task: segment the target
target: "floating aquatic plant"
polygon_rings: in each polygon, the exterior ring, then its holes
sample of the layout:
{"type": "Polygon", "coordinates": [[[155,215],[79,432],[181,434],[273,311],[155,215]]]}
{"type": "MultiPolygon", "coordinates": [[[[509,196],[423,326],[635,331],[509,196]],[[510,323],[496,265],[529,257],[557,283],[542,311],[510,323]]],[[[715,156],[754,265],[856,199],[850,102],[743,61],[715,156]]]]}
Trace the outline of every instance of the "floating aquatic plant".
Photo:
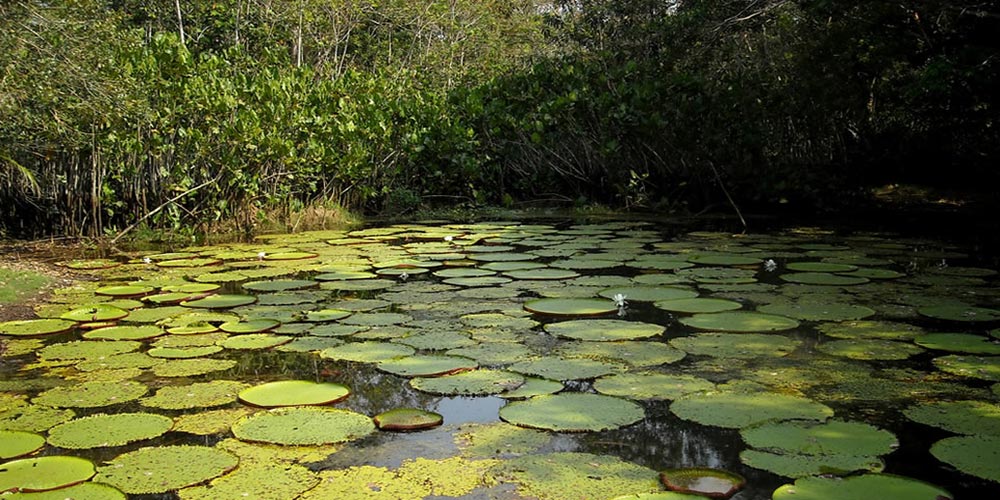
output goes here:
{"type": "Polygon", "coordinates": [[[59,408],[94,408],[114,405],[136,400],[149,390],[146,385],[136,381],[123,381],[116,384],[109,384],[102,382],[89,382],[68,386],[55,387],[41,393],[32,400],[33,403],[59,408]]]}
{"type": "Polygon", "coordinates": [[[373,417],[373,421],[380,430],[405,431],[421,430],[436,427],[442,425],[443,421],[442,415],[429,411],[416,408],[398,408],[383,412],[373,417]]]}
{"type": "Polygon", "coordinates": [[[352,391],[345,385],[334,383],[320,383],[303,380],[287,380],[266,383],[243,390],[237,395],[241,401],[254,406],[265,407],[295,406],[306,405],[322,405],[336,403],[348,397],[352,391]]]}
{"type": "Polygon", "coordinates": [[[376,428],[370,417],[350,411],[330,408],[310,407],[292,407],[260,412],[237,420],[232,426],[231,430],[238,439],[247,441],[289,445],[312,445],[331,444],[352,441],[372,433],[376,428]]]}
{"type": "Polygon", "coordinates": [[[610,456],[568,452],[526,455],[503,462],[498,469],[504,477],[518,485],[518,491],[521,495],[546,500],[556,500],[565,498],[570,495],[580,498],[614,498],[626,493],[635,494],[660,492],[660,486],[656,471],[610,456]]]}
{"type": "Polygon", "coordinates": [[[94,464],[82,458],[67,456],[45,456],[43,457],[19,459],[4,463],[0,467],[0,492],[30,492],[52,490],[70,486],[87,480],[95,474],[94,464]]]}
{"type": "Polygon", "coordinates": [[[585,393],[565,393],[550,395],[538,396],[522,401],[510,402],[500,410],[500,419],[520,426],[564,432],[582,432],[597,431],[620,428],[634,423],[645,417],[643,407],[627,400],[609,396],[585,393]]]}
{"type": "Polygon", "coordinates": [[[240,391],[249,387],[248,384],[236,381],[222,380],[216,380],[209,382],[201,382],[183,386],[168,386],[160,388],[153,396],[143,398],[140,402],[143,406],[162,409],[175,410],[221,406],[235,402],[240,391]]]}
{"type": "Polygon", "coordinates": [[[740,392],[718,392],[704,394],[696,393],[687,395],[677,399],[670,405],[670,410],[682,419],[694,421],[702,424],[728,428],[744,428],[767,421],[776,420],[798,419],[823,421],[833,415],[833,410],[822,404],[807,398],[769,392],[744,393],[740,392]]]}
{"type": "Polygon", "coordinates": [[[729,498],[746,485],[746,479],[735,473],[719,469],[709,468],[676,468],[661,471],[660,478],[665,487],[673,492],[688,493],[695,495],[695,498],[701,497],[718,498],[729,498]]]}
{"type": "Polygon", "coordinates": [[[31,454],[41,449],[45,443],[45,438],[38,434],[22,431],[0,430],[0,460],[6,460],[31,454]]]}
{"type": "Polygon", "coordinates": [[[154,438],[168,432],[173,426],[173,420],[164,416],[147,413],[121,413],[117,414],[96,414],[69,421],[58,425],[49,430],[48,443],[62,448],[75,449],[121,446],[131,442],[154,438]]]}
{"type": "Polygon", "coordinates": [[[946,438],[932,445],[930,451],[937,459],[953,466],[964,473],[995,482],[1000,483],[1000,436],[996,435],[985,436],[980,435],[972,436],[958,436],[946,438]]]}
{"type": "Polygon", "coordinates": [[[744,311],[696,314],[679,320],[682,324],[701,330],[713,330],[725,332],[757,332],[790,330],[799,326],[799,322],[787,317],[778,315],[744,311]]]}
{"type": "Polygon", "coordinates": [[[182,500],[214,500],[226,498],[251,498],[257,500],[282,500],[294,498],[318,484],[320,480],[318,476],[307,468],[300,465],[283,463],[249,463],[245,464],[241,461],[238,468],[220,477],[213,479],[206,485],[193,486],[177,490],[178,497],[182,500]]]}
{"type": "Polygon", "coordinates": [[[68,319],[35,319],[33,320],[19,320],[0,322],[0,335],[23,336],[28,336],[49,335],[67,332],[76,326],[76,321],[68,319]]]}
{"type": "Polygon", "coordinates": [[[202,446],[158,446],[142,448],[117,456],[98,469],[98,473],[93,481],[109,484],[128,494],[150,494],[163,493],[197,484],[222,475],[234,469],[238,463],[237,457],[220,449],[202,446]]]}
{"type": "Polygon", "coordinates": [[[544,329],[547,333],[561,337],[589,341],[613,341],[649,338],[663,333],[666,328],[660,325],[635,321],[628,321],[612,319],[586,319],[584,320],[573,320],[545,324],[544,329]]]}
{"type": "Polygon", "coordinates": [[[874,498],[881,500],[952,500],[952,495],[946,491],[931,484],[905,477],[886,474],[864,474],[845,478],[815,477],[806,477],[796,480],[794,484],[786,484],[776,489],[772,495],[772,500],[866,500],[874,498]]]}
{"type": "Polygon", "coordinates": [[[711,390],[715,388],[715,384],[707,380],[688,375],[673,375],[650,372],[643,373],[627,373],[608,376],[597,379],[593,384],[596,391],[603,394],[641,400],[671,400],[690,393],[711,390]]]}

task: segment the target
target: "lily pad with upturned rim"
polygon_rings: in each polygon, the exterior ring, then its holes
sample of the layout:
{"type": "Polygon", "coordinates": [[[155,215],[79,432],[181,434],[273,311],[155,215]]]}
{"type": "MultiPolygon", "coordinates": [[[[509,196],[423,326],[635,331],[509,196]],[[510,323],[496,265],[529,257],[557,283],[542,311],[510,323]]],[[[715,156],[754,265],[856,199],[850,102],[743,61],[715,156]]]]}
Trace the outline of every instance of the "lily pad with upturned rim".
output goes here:
{"type": "Polygon", "coordinates": [[[479,363],[469,358],[446,355],[415,355],[383,361],[377,365],[378,369],[402,377],[430,377],[447,375],[476,368],[479,363]]]}
{"type": "Polygon", "coordinates": [[[712,330],[724,332],[760,332],[789,330],[799,326],[799,322],[793,319],[784,316],[745,311],[732,311],[730,312],[708,313],[696,314],[690,317],[682,318],[678,322],[691,327],[703,330],[712,330]]]}
{"type": "Polygon", "coordinates": [[[757,310],[762,313],[779,315],[806,321],[835,321],[858,320],[875,315],[876,311],[868,307],[852,304],[833,302],[810,302],[802,301],[790,302],[781,301],[760,306],[757,310]]]}
{"type": "Polygon", "coordinates": [[[647,338],[662,334],[666,328],[660,325],[635,321],[628,321],[613,319],[586,319],[547,323],[543,328],[547,333],[561,337],[589,341],[607,341],[630,340],[647,338]]]}
{"type": "Polygon", "coordinates": [[[502,393],[517,388],[525,382],[525,377],[515,373],[501,370],[485,369],[476,369],[445,376],[428,378],[418,377],[410,380],[409,385],[417,390],[433,394],[446,395],[483,396],[502,393]]]}
{"type": "MultiPolygon", "coordinates": [[[[662,492],[657,472],[614,456],[572,452],[558,452],[545,454],[529,454],[504,461],[499,470],[506,482],[517,483],[519,495],[546,500],[565,499],[570,491],[574,498],[607,499],[619,496],[624,492],[637,494],[662,492]]],[[[686,498],[675,492],[675,500],[686,498]]]]}
{"type": "Polygon", "coordinates": [[[0,460],[6,460],[31,454],[41,449],[45,443],[45,438],[39,434],[23,431],[0,430],[0,460]]]}
{"type": "Polygon", "coordinates": [[[20,459],[4,463],[0,467],[0,492],[31,492],[53,490],[73,485],[90,479],[95,473],[94,463],[82,458],[69,456],[45,456],[43,457],[20,459]]]}
{"type": "Polygon", "coordinates": [[[189,359],[175,359],[168,363],[161,364],[153,367],[153,374],[159,377],[188,377],[228,370],[238,365],[238,361],[231,359],[197,358],[189,359]]]}
{"type": "Polygon", "coordinates": [[[554,298],[552,299],[538,299],[525,302],[523,306],[525,310],[533,313],[557,316],[596,316],[618,312],[618,308],[614,301],[607,299],[583,298],[570,298],[564,299],[554,298]]]}
{"type": "Polygon", "coordinates": [[[124,318],[129,315],[129,312],[115,306],[104,304],[94,304],[96,305],[87,306],[73,309],[61,315],[60,318],[62,319],[80,322],[89,322],[112,321],[124,318]]]}
{"type": "Polygon", "coordinates": [[[930,333],[917,337],[913,342],[925,348],[950,352],[972,354],[1000,355],[1000,344],[994,338],[980,335],[961,333],[930,333]]]}
{"type": "Polygon", "coordinates": [[[675,492],[695,494],[699,497],[720,498],[729,498],[746,485],[746,479],[735,473],[719,469],[709,468],[676,468],[661,471],[660,480],[667,489],[675,492]]]}
{"type": "Polygon", "coordinates": [[[76,326],[76,321],[65,319],[32,319],[30,320],[17,320],[0,322],[0,335],[21,336],[37,336],[64,333],[69,331],[76,326]]]}
{"type": "Polygon", "coordinates": [[[74,385],[56,387],[41,393],[32,400],[33,403],[60,408],[94,408],[114,405],[132,401],[144,395],[148,389],[146,385],[135,381],[122,381],[115,384],[110,384],[103,382],[86,382],[74,385]]]}
{"type": "Polygon", "coordinates": [[[977,436],[958,436],[946,438],[933,444],[930,449],[931,454],[938,459],[953,466],[964,473],[995,482],[1000,484],[1000,436],[977,436]]]}
{"type": "Polygon", "coordinates": [[[849,276],[820,272],[797,272],[795,273],[783,274],[779,276],[782,280],[794,283],[813,285],[842,286],[853,286],[870,282],[868,278],[857,276],[849,276]]]}
{"type": "Polygon", "coordinates": [[[725,358],[754,359],[766,356],[773,357],[782,357],[791,353],[802,343],[783,335],[771,334],[743,333],[719,333],[707,332],[690,336],[674,338],[669,341],[670,345],[691,354],[725,358]]]}
{"type": "Polygon", "coordinates": [[[767,421],[795,419],[822,421],[832,416],[834,411],[827,406],[807,398],[771,392],[743,393],[739,392],[718,392],[703,394],[690,394],[677,399],[671,404],[670,409],[673,413],[683,419],[697,422],[702,424],[726,428],[744,428],[767,421]]]}
{"type": "Polygon", "coordinates": [[[228,294],[217,294],[206,297],[190,301],[181,302],[181,306],[191,308],[218,309],[226,309],[256,303],[257,299],[254,295],[228,294]]]}
{"type": "Polygon", "coordinates": [[[412,355],[417,351],[409,346],[392,343],[369,341],[367,342],[350,342],[343,345],[322,350],[320,354],[321,358],[360,362],[375,363],[412,355]]]}
{"type": "Polygon", "coordinates": [[[246,321],[231,321],[220,324],[218,329],[227,333],[240,334],[258,333],[270,331],[280,326],[281,322],[274,319],[257,319],[246,321]]]}
{"type": "Polygon", "coordinates": [[[152,286],[134,285],[113,285],[99,288],[93,291],[95,294],[120,298],[141,297],[150,294],[156,289],[152,286]]]}
{"type": "Polygon", "coordinates": [[[405,431],[421,430],[436,427],[442,425],[443,421],[443,417],[437,413],[425,410],[414,408],[398,408],[383,412],[373,417],[373,421],[380,430],[405,431]]]}
{"type": "Polygon", "coordinates": [[[1000,310],[989,308],[958,305],[943,305],[939,306],[931,306],[919,308],[917,313],[930,318],[950,321],[967,322],[990,322],[1000,319],[1000,310]]]}
{"type": "Polygon", "coordinates": [[[85,332],[81,337],[92,340],[146,340],[158,337],[167,334],[161,327],[153,325],[119,325],[100,328],[85,332]]]}
{"type": "Polygon", "coordinates": [[[940,370],[952,374],[980,379],[995,382],[1000,381],[1000,356],[947,355],[933,359],[933,364],[940,370]]]}
{"type": "Polygon", "coordinates": [[[620,364],[584,358],[561,358],[549,356],[542,358],[521,361],[508,366],[509,370],[527,375],[531,375],[558,381],[594,379],[603,376],[626,371],[626,367],[620,364]]]}
{"type": "Polygon", "coordinates": [[[170,491],[197,484],[222,475],[236,468],[239,461],[237,457],[225,451],[213,447],[176,445],[169,446],[145,447],[117,456],[99,469],[93,481],[109,484],[129,494],[149,494],[166,493],[170,491]]]}
{"type": "Polygon", "coordinates": [[[126,500],[126,495],[119,490],[111,486],[92,482],[83,482],[71,486],[42,492],[20,493],[14,493],[4,496],[4,500],[65,500],[69,499],[76,500],[126,500]]]}
{"type": "Polygon", "coordinates": [[[846,478],[830,477],[806,477],[796,480],[794,484],[787,484],[779,487],[772,494],[772,500],[870,500],[876,498],[880,500],[952,500],[952,495],[946,491],[931,484],[905,477],[887,474],[865,474],[846,478]]]}
{"type": "Polygon", "coordinates": [[[238,397],[240,401],[254,406],[271,408],[275,407],[309,405],[321,405],[332,404],[344,400],[352,393],[347,386],[336,383],[320,383],[303,380],[287,380],[266,383],[240,391],[238,397]]]}
{"type": "Polygon", "coordinates": [[[642,407],[628,400],[609,396],[585,393],[564,393],[551,395],[537,396],[526,400],[512,402],[500,409],[500,419],[519,426],[563,432],[593,432],[621,428],[637,422],[646,416],[642,407]]]}
{"type": "Polygon", "coordinates": [[[737,310],[743,307],[742,303],[731,300],[712,298],[693,297],[695,298],[687,298],[658,301],[654,303],[655,307],[671,312],[688,313],[714,313],[737,310]]]}
{"type": "Polygon", "coordinates": [[[716,385],[708,380],[688,375],[675,375],[651,372],[619,374],[603,377],[594,381],[593,385],[595,390],[602,394],[640,400],[671,400],[690,393],[714,390],[716,385]]]}
{"type": "Polygon", "coordinates": [[[903,411],[904,415],[911,420],[923,424],[939,428],[959,434],[974,435],[987,435],[1000,436],[1000,405],[993,404],[985,401],[963,400],[961,401],[938,401],[914,404],[903,411]]]}
{"type": "Polygon", "coordinates": [[[902,360],[924,352],[920,347],[908,343],[876,339],[843,339],[825,342],[816,346],[817,350],[831,355],[860,360],[902,360]]]}
{"type": "Polygon", "coordinates": [[[227,349],[240,350],[253,350],[268,349],[282,345],[292,341],[295,337],[278,335],[266,333],[255,333],[233,336],[225,339],[219,345],[227,349]]]}
{"type": "Polygon", "coordinates": [[[242,382],[226,380],[215,380],[210,382],[200,382],[182,386],[168,386],[160,388],[153,396],[143,398],[140,402],[143,406],[171,410],[178,410],[198,408],[206,408],[227,405],[237,401],[237,394],[249,386],[242,382]]]}
{"type": "Polygon", "coordinates": [[[69,421],[56,426],[49,430],[48,441],[52,445],[69,449],[88,449],[92,448],[120,446],[133,442],[157,437],[169,431],[173,426],[173,419],[164,416],[148,413],[122,413],[118,414],[96,414],[69,421]]]}
{"type": "Polygon", "coordinates": [[[239,440],[287,445],[313,445],[332,444],[352,441],[366,436],[375,430],[375,425],[369,417],[352,411],[320,407],[290,407],[261,412],[239,419],[231,427],[232,432],[239,440]]]}

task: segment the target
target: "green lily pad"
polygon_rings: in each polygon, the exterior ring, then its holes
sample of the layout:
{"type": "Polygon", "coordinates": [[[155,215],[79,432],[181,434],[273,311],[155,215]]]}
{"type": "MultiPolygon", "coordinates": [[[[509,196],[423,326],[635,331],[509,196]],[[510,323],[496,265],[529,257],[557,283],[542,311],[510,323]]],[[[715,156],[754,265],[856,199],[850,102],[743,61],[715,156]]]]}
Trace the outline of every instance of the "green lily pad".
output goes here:
{"type": "Polygon", "coordinates": [[[150,325],[122,325],[100,328],[86,332],[81,337],[92,340],[145,340],[154,338],[166,334],[164,330],[158,326],[150,325]]]}
{"type": "Polygon", "coordinates": [[[242,334],[266,332],[275,328],[281,325],[280,321],[272,319],[258,319],[247,321],[231,321],[220,324],[218,328],[225,332],[235,334],[242,334]]]}
{"type": "Polygon", "coordinates": [[[697,264],[712,266],[737,266],[756,265],[763,261],[759,258],[735,254],[698,254],[687,258],[688,261],[697,264]]]}
{"type": "Polygon", "coordinates": [[[218,309],[225,309],[256,303],[257,299],[254,295],[224,294],[218,294],[194,300],[182,302],[180,306],[191,308],[218,309]]]}
{"type": "Polygon", "coordinates": [[[809,420],[824,420],[833,415],[833,410],[822,404],[807,398],[771,392],[762,393],[718,392],[719,393],[690,394],[677,399],[671,404],[670,410],[682,419],[697,422],[701,424],[727,428],[744,428],[767,421],[796,419],[809,420]]]}
{"type": "Polygon", "coordinates": [[[875,268],[859,268],[859,269],[849,272],[838,273],[843,276],[864,278],[872,280],[886,280],[900,278],[907,275],[901,272],[889,269],[875,268]]]}
{"type": "Polygon", "coordinates": [[[544,268],[531,269],[508,271],[503,274],[508,277],[519,280],[564,280],[578,277],[580,274],[574,271],[566,269],[544,268]]]}
{"type": "Polygon", "coordinates": [[[0,430],[0,460],[6,460],[31,454],[41,449],[45,443],[45,438],[38,434],[22,431],[0,430]]]}
{"type": "Polygon", "coordinates": [[[817,350],[827,354],[861,360],[901,360],[922,353],[923,349],[908,343],[876,339],[845,339],[821,343],[816,346],[817,350]]]}
{"type": "Polygon", "coordinates": [[[559,394],[538,396],[526,400],[512,402],[500,409],[500,418],[510,423],[525,427],[551,430],[559,432],[584,432],[608,430],[628,426],[643,419],[645,415],[643,408],[635,403],[617,397],[585,393],[563,393],[559,394]]]}
{"type": "Polygon", "coordinates": [[[736,333],[710,333],[701,333],[691,336],[674,338],[669,341],[670,345],[691,354],[725,358],[754,359],[766,356],[771,357],[783,357],[794,351],[802,342],[781,335],[771,334],[736,333]]]}
{"type": "Polygon", "coordinates": [[[584,320],[572,320],[546,324],[543,328],[549,334],[561,337],[589,341],[612,341],[637,339],[653,337],[661,334],[665,331],[665,327],[659,325],[634,321],[628,321],[612,319],[586,319],[584,320]]]}
{"type": "Polygon", "coordinates": [[[430,377],[447,375],[476,368],[478,363],[469,358],[446,355],[415,355],[382,361],[377,365],[380,370],[404,377],[430,377]]]}
{"type": "Polygon", "coordinates": [[[107,286],[99,288],[93,291],[97,295],[101,295],[121,298],[140,297],[147,295],[153,292],[155,288],[150,286],[134,285],[115,285],[113,286],[107,286]]]}
{"type": "Polygon", "coordinates": [[[160,388],[153,396],[144,398],[140,402],[143,406],[171,410],[178,410],[198,408],[206,408],[226,405],[236,402],[238,393],[248,387],[246,383],[226,380],[215,380],[210,382],[200,382],[182,386],[168,386],[160,388]]]}
{"type": "Polygon", "coordinates": [[[202,446],[158,446],[143,448],[117,456],[99,469],[94,481],[111,485],[128,494],[148,494],[165,493],[181,488],[194,485],[222,475],[237,467],[239,459],[235,456],[220,449],[202,446]]]}
{"type": "Polygon", "coordinates": [[[741,311],[696,314],[679,320],[682,324],[701,330],[714,330],[724,332],[757,332],[790,330],[799,326],[799,322],[793,319],[778,315],[741,311]]]}
{"type": "Polygon", "coordinates": [[[277,335],[264,333],[258,334],[247,334],[230,337],[222,341],[220,345],[226,349],[241,350],[253,350],[268,349],[285,344],[292,341],[294,337],[277,335]]]}
{"type": "Polygon", "coordinates": [[[251,414],[258,410],[247,407],[235,407],[184,414],[176,418],[173,431],[205,436],[229,432],[230,425],[240,418],[251,414]]]}
{"type": "Polygon", "coordinates": [[[475,369],[450,375],[429,378],[421,377],[411,379],[409,385],[415,389],[432,394],[445,395],[482,396],[497,394],[517,388],[525,382],[525,378],[518,374],[502,370],[484,369],[475,369]]]}
{"type": "Polygon", "coordinates": [[[318,282],[311,280],[287,280],[254,281],[245,283],[241,286],[245,289],[257,292],[276,292],[303,289],[318,286],[318,282]]]}
{"type": "Polygon", "coordinates": [[[153,348],[147,351],[148,355],[156,358],[173,359],[184,359],[204,357],[220,352],[224,349],[220,346],[213,345],[211,346],[175,347],[161,347],[153,348]]]}
{"type": "Polygon", "coordinates": [[[194,358],[192,359],[175,359],[168,363],[161,364],[153,367],[153,374],[159,377],[188,377],[228,370],[238,365],[238,361],[231,359],[218,359],[194,358]]]}
{"type": "Polygon", "coordinates": [[[350,311],[339,309],[320,309],[322,310],[307,311],[302,319],[303,321],[310,322],[326,322],[338,320],[346,318],[352,314],[350,311]]]}
{"type": "Polygon", "coordinates": [[[148,391],[147,385],[134,381],[123,381],[116,384],[108,384],[104,382],[85,382],[77,385],[55,387],[41,393],[32,400],[33,403],[59,408],[94,408],[114,405],[136,400],[148,391]]]}
{"type": "Polygon", "coordinates": [[[644,373],[632,373],[618,374],[600,378],[594,382],[594,389],[602,394],[640,400],[672,400],[689,393],[715,390],[715,384],[707,380],[688,375],[674,375],[650,372],[644,373]]]}
{"type": "Polygon", "coordinates": [[[943,439],[931,446],[930,452],[938,459],[953,466],[964,473],[995,482],[1000,482],[1000,436],[956,436],[943,439]]]}
{"type": "Polygon", "coordinates": [[[958,333],[929,333],[913,339],[916,344],[929,349],[960,353],[994,355],[1000,355],[1000,343],[991,337],[981,335],[958,333]]]}
{"type": "Polygon", "coordinates": [[[65,263],[65,267],[76,270],[93,270],[113,268],[122,265],[118,262],[107,259],[89,259],[85,260],[76,260],[65,263]]]}
{"type": "Polygon", "coordinates": [[[831,421],[823,423],[793,422],[770,423],[741,430],[741,436],[749,446],[769,454],[780,455],[780,458],[750,453],[744,463],[789,477],[799,477],[837,471],[843,473],[859,470],[880,471],[882,466],[877,457],[891,452],[898,444],[895,436],[890,432],[859,422],[831,421]]]}
{"type": "Polygon", "coordinates": [[[68,332],[76,326],[76,321],[65,319],[34,319],[32,320],[19,320],[0,322],[0,335],[23,336],[36,336],[56,334],[68,332]]]}
{"type": "Polygon", "coordinates": [[[1000,357],[988,356],[979,356],[947,355],[933,359],[934,365],[940,370],[952,374],[995,382],[1000,381],[1000,357]]]}
{"type": "Polygon", "coordinates": [[[376,426],[381,430],[405,431],[420,430],[440,426],[443,422],[443,417],[437,413],[415,408],[397,408],[376,415],[373,419],[376,426]]]}
{"type": "Polygon", "coordinates": [[[240,392],[238,396],[241,401],[247,404],[262,407],[272,407],[310,405],[322,405],[336,403],[348,397],[351,393],[349,387],[335,383],[320,383],[302,380],[286,380],[267,383],[246,389],[240,392]]]}
{"type": "Polygon", "coordinates": [[[881,472],[884,468],[884,464],[878,457],[852,454],[835,454],[813,455],[777,453],[751,449],[745,449],[740,454],[740,458],[743,463],[754,468],[768,471],[781,476],[795,478],[823,475],[846,475],[857,471],[872,472],[881,472]]]}
{"type": "Polygon", "coordinates": [[[128,316],[129,312],[115,306],[104,304],[96,304],[94,305],[77,308],[63,314],[59,317],[62,319],[80,322],[114,321],[128,316]]]}
{"type": "Polygon", "coordinates": [[[499,397],[506,399],[525,399],[542,395],[554,394],[561,391],[566,387],[560,382],[541,378],[529,377],[524,377],[524,383],[515,389],[498,394],[499,397]]]}
{"type": "Polygon", "coordinates": [[[186,258],[167,260],[156,262],[157,266],[165,268],[189,268],[213,266],[222,263],[222,260],[214,257],[197,257],[195,258],[186,258]]]}
{"type": "Polygon", "coordinates": [[[350,325],[365,326],[385,326],[402,324],[412,320],[413,318],[407,314],[397,313],[357,313],[349,317],[342,319],[341,323],[350,325]]]}
{"type": "Polygon", "coordinates": [[[120,446],[133,442],[157,437],[169,431],[173,426],[173,420],[165,416],[147,413],[121,413],[119,414],[97,414],[84,417],[60,424],[49,430],[48,442],[55,446],[70,449],[83,449],[120,446]]]}
{"type": "MultiPolygon", "coordinates": [[[[608,499],[618,497],[625,491],[632,494],[659,493],[661,489],[657,472],[613,456],[568,452],[544,454],[529,454],[502,462],[500,472],[505,480],[518,484],[518,491],[521,496],[546,500],[564,499],[569,497],[585,499],[608,499]]],[[[670,500],[694,500],[681,495],[670,500]]]]}
{"type": "Polygon", "coordinates": [[[918,309],[919,314],[936,319],[951,321],[966,322],[988,322],[1000,319],[1000,310],[988,308],[960,305],[942,305],[923,307],[918,309]]]}
{"type": "Polygon", "coordinates": [[[455,443],[461,451],[463,456],[490,458],[497,456],[518,456],[537,451],[552,442],[552,437],[549,433],[537,430],[519,427],[502,422],[496,423],[463,425],[455,435],[455,443]]]}
{"type": "Polygon", "coordinates": [[[190,312],[190,309],[179,306],[168,306],[164,307],[144,308],[130,311],[126,321],[132,323],[154,323],[167,320],[174,317],[190,312]]]}
{"type": "Polygon", "coordinates": [[[184,488],[176,492],[181,500],[214,500],[224,498],[251,498],[261,500],[278,500],[296,498],[301,494],[317,485],[320,481],[319,477],[309,469],[300,465],[281,463],[262,463],[246,461],[241,457],[239,468],[223,476],[211,480],[208,485],[201,485],[184,488]]]}
{"type": "Polygon", "coordinates": [[[857,265],[850,264],[826,262],[791,262],[785,265],[787,270],[806,272],[831,273],[845,273],[854,271],[858,269],[857,265]]]}
{"type": "Polygon", "coordinates": [[[758,307],[758,312],[785,316],[799,320],[814,321],[834,321],[859,320],[872,316],[877,312],[867,307],[857,305],[833,302],[812,302],[799,301],[795,302],[777,302],[758,307]]]}
{"type": "Polygon", "coordinates": [[[269,261],[300,260],[316,258],[318,254],[310,252],[298,251],[284,251],[286,252],[267,253],[263,258],[264,260],[269,261]]]}
{"type": "Polygon", "coordinates": [[[376,429],[370,417],[350,411],[330,408],[310,407],[276,408],[238,419],[230,429],[239,440],[287,445],[310,445],[333,444],[356,440],[366,436],[376,429]]]}
{"type": "Polygon", "coordinates": [[[411,347],[399,344],[369,341],[371,342],[350,342],[343,345],[322,350],[320,354],[321,358],[369,363],[377,363],[407,356],[412,356],[416,351],[411,347]]]}
{"type": "Polygon", "coordinates": [[[655,302],[654,306],[660,309],[672,312],[687,313],[714,313],[737,310],[744,306],[739,302],[723,299],[694,297],[696,298],[688,298],[659,301],[655,302]]]}
{"type": "Polygon", "coordinates": [[[725,470],[707,468],[680,468],[661,471],[660,480],[667,489],[673,492],[688,493],[700,496],[706,496],[710,498],[729,498],[746,485],[746,479],[739,475],[725,470]]]}
{"type": "Polygon", "coordinates": [[[886,474],[863,474],[846,478],[808,477],[797,479],[794,484],[786,484],[776,489],[772,495],[772,500],[869,500],[875,498],[882,500],[952,500],[952,495],[946,491],[933,485],[909,478],[886,474]]]}
{"type": "Polygon", "coordinates": [[[617,312],[618,308],[614,301],[607,299],[579,298],[550,298],[532,300],[525,302],[523,307],[527,311],[538,314],[558,316],[591,316],[608,314],[617,312]]]}
{"type": "Polygon", "coordinates": [[[95,470],[93,463],[86,459],[68,456],[44,456],[44,457],[20,459],[4,463],[0,469],[0,492],[12,491],[17,492],[29,492],[53,490],[80,483],[94,476],[95,470]]]}
{"type": "Polygon", "coordinates": [[[857,320],[859,321],[846,321],[839,323],[822,323],[817,326],[818,330],[828,336],[843,339],[876,339],[905,341],[913,339],[924,332],[920,327],[904,323],[880,321],[857,320]]]}
{"type": "Polygon", "coordinates": [[[869,282],[868,278],[857,276],[848,276],[822,272],[799,272],[795,273],[783,274],[779,276],[783,280],[794,283],[813,285],[842,286],[850,286],[863,284],[869,282]]]}
{"type": "Polygon", "coordinates": [[[587,358],[618,363],[623,363],[632,367],[650,367],[674,363],[684,358],[686,353],[668,344],[657,342],[637,341],[595,342],[581,341],[577,342],[565,342],[551,352],[563,358],[587,358]]]}
{"type": "Polygon", "coordinates": [[[25,405],[22,401],[20,406],[0,410],[0,429],[13,431],[44,432],[53,426],[71,419],[75,416],[74,410],[57,408],[36,404],[25,405]]]}
{"type": "Polygon", "coordinates": [[[954,433],[972,435],[987,435],[1000,436],[1000,406],[982,401],[965,400],[967,401],[938,401],[913,405],[903,411],[904,415],[911,420],[927,425],[947,430],[954,433]]]}
{"type": "Polygon", "coordinates": [[[524,374],[531,375],[558,381],[591,379],[615,373],[625,372],[625,367],[621,364],[583,358],[560,358],[550,357],[521,361],[508,366],[509,370],[524,374]]]}

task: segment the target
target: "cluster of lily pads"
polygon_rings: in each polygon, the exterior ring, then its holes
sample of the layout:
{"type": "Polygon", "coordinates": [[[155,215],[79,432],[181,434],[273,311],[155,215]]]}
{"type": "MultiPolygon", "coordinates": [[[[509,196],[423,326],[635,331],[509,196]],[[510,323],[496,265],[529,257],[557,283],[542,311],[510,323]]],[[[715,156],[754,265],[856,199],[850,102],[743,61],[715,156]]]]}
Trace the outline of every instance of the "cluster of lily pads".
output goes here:
{"type": "Polygon", "coordinates": [[[606,432],[649,424],[666,411],[679,422],[737,431],[744,445],[732,469],[763,471],[794,482],[770,489],[775,499],[953,498],[941,487],[886,472],[886,460],[905,438],[885,428],[897,419],[951,433],[929,447],[934,458],[975,481],[1000,482],[1000,292],[992,269],[951,264],[969,256],[934,242],[797,230],[778,235],[739,235],[700,231],[669,239],[652,224],[631,221],[573,225],[506,222],[475,224],[416,224],[262,237],[254,243],[188,248],[175,252],[68,262],[84,279],[36,308],[37,319],[0,323],[6,358],[0,366],[0,491],[16,492],[10,498],[42,498],[48,489],[75,498],[124,498],[126,494],[175,492],[181,498],[412,498],[458,496],[513,484],[525,498],[695,498],[736,496],[746,481],[738,473],[708,464],[674,464],[660,471],[610,455],[556,450],[553,435],[606,432]],[[443,458],[414,457],[394,467],[321,465],[381,432],[433,429],[451,434],[458,454],[443,458]],[[506,401],[489,424],[454,423],[428,406],[441,398],[499,398],[506,401]],[[378,396],[346,382],[358,373],[379,373],[380,384],[412,403],[376,412],[360,411],[378,396]],[[323,367],[307,377],[264,365],[295,357],[323,367]],[[162,444],[185,436],[214,436],[217,444],[162,444]]]}

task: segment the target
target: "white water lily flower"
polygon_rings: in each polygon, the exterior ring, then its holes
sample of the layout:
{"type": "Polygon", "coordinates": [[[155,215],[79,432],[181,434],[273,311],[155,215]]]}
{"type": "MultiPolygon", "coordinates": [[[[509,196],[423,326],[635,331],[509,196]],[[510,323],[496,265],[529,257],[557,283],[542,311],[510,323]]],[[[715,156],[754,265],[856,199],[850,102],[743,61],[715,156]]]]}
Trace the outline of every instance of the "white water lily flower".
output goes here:
{"type": "Polygon", "coordinates": [[[444,236],[444,241],[450,243],[453,241],[454,237],[450,235],[444,236]]]}
{"type": "Polygon", "coordinates": [[[408,279],[409,275],[409,274],[404,271],[399,276],[399,277],[401,281],[405,281],[408,279]]]}
{"type": "Polygon", "coordinates": [[[626,302],[627,295],[619,293],[613,296],[612,299],[615,303],[618,308],[624,308],[627,304],[627,300],[626,302]]]}
{"type": "Polygon", "coordinates": [[[152,263],[152,259],[149,257],[143,257],[142,261],[143,261],[144,264],[148,264],[152,263]]]}
{"type": "Polygon", "coordinates": [[[266,252],[262,251],[260,252],[258,252],[257,256],[258,260],[263,260],[266,256],[266,252]]]}
{"type": "Polygon", "coordinates": [[[776,262],[772,259],[767,259],[764,263],[764,269],[768,272],[772,272],[776,270],[778,266],[776,262]]]}

